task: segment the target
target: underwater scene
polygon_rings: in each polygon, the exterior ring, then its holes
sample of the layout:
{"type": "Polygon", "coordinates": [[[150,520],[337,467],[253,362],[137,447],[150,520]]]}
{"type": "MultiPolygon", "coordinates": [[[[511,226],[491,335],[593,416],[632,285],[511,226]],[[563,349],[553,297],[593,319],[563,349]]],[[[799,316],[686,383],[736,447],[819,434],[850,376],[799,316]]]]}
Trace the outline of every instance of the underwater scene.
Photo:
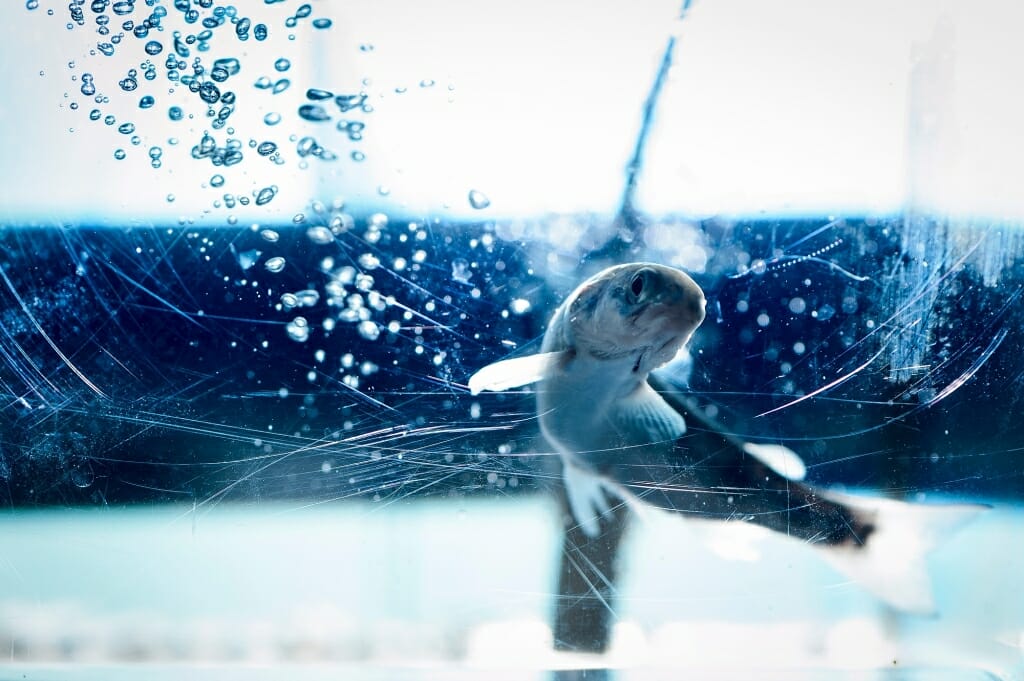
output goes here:
{"type": "Polygon", "coordinates": [[[7,96],[0,105],[0,415],[0,679],[352,678],[357,679],[1024,679],[1024,210],[1022,54],[1012,33],[1024,10],[993,0],[968,9],[938,1],[860,5],[732,0],[518,3],[387,0],[18,0],[1,11],[7,96]]]}

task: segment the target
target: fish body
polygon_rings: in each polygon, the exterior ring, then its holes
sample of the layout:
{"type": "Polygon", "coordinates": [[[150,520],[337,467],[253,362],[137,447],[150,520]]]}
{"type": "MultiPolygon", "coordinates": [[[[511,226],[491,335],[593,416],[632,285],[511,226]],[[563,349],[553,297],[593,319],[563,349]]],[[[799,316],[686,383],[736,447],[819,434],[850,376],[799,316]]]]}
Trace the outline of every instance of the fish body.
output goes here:
{"type": "Polygon", "coordinates": [[[834,565],[893,606],[925,614],[934,608],[923,557],[930,546],[985,507],[974,505],[927,506],[838,494],[802,483],[806,467],[788,447],[742,442],[708,419],[692,399],[681,395],[653,372],[679,355],[704,318],[705,297],[693,279],[678,270],[649,262],[612,266],[580,284],[553,313],[539,354],[502,361],[481,369],[469,381],[471,391],[501,390],[537,382],[537,410],[542,432],[562,458],[566,498],[581,533],[595,539],[608,527],[618,506],[641,504],[703,519],[747,521],[824,548],[834,565]]]}

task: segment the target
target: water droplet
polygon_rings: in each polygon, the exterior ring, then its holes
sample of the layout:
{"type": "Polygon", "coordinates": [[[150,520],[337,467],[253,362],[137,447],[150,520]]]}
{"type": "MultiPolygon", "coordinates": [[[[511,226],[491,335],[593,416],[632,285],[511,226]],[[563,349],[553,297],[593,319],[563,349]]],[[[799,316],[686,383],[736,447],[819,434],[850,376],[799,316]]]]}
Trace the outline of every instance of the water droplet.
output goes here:
{"type": "Polygon", "coordinates": [[[141,98],[139,102],[139,108],[144,109],[152,108],[155,104],[155,98],[148,95],[141,98]]]}
{"type": "Polygon", "coordinates": [[[225,178],[221,174],[216,174],[211,177],[209,182],[212,187],[219,187],[223,186],[225,182],[225,178]]]}
{"type": "Polygon", "coordinates": [[[253,29],[253,35],[257,41],[262,41],[266,39],[268,35],[268,27],[264,24],[260,23],[255,25],[253,29]]]}
{"type": "Polygon", "coordinates": [[[365,339],[371,341],[377,340],[380,335],[380,328],[376,323],[370,320],[364,320],[359,323],[357,327],[358,333],[365,339]]]}
{"type": "Polygon", "coordinates": [[[435,86],[435,81],[431,79],[425,79],[421,80],[419,84],[421,88],[429,88],[435,86]]]}
{"type": "Polygon", "coordinates": [[[126,153],[124,149],[119,149],[114,150],[114,158],[118,160],[122,160],[126,157],[126,153]]]}
{"type": "Polygon", "coordinates": [[[317,29],[326,29],[331,27],[332,23],[331,19],[325,18],[318,18],[312,21],[313,27],[317,29]]]}
{"type": "Polygon", "coordinates": [[[824,304],[816,311],[815,318],[821,321],[826,321],[832,318],[835,314],[835,310],[832,306],[828,304],[824,304]]]}
{"type": "Polygon", "coordinates": [[[149,149],[148,153],[151,159],[159,159],[162,155],[162,149],[158,146],[154,146],[149,149]]]}
{"type": "Polygon", "coordinates": [[[127,92],[134,91],[138,86],[138,81],[131,77],[127,77],[118,82],[121,89],[127,92]]]}
{"type": "Polygon", "coordinates": [[[278,232],[274,230],[269,229],[265,229],[261,231],[261,237],[265,240],[271,243],[275,243],[279,240],[280,236],[278,232]]]}
{"type": "Polygon", "coordinates": [[[289,79],[285,78],[281,78],[273,84],[272,90],[272,94],[278,94],[287,90],[291,83],[289,79]]]}
{"type": "Polygon", "coordinates": [[[168,117],[173,121],[180,121],[183,117],[183,111],[180,107],[176,106],[171,106],[168,111],[168,117]]]}
{"type": "Polygon", "coordinates": [[[265,262],[264,266],[266,270],[272,273],[278,273],[282,271],[286,264],[285,258],[280,256],[276,256],[271,258],[270,258],[265,262]]]}
{"type": "Polygon", "coordinates": [[[266,125],[271,126],[276,125],[281,122],[282,118],[280,114],[275,112],[269,112],[264,116],[263,120],[266,125]]]}
{"type": "Polygon", "coordinates": [[[291,64],[289,60],[285,58],[278,58],[274,64],[274,68],[279,72],[285,72],[290,68],[291,64]]]}
{"type": "Polygon", "coordinates": [[[118,131],[123,134],[130,134],[134,132],[135,128],[134,124],[130,122],[126,122],[118,126],[118,131]]]}
{"type": "Polygon", "coordinates": [[[166,197],[166,202],[170,203],[174,202],[176,200],[176,196],[172,193],[168,193],[166,197]]]}
{"type": "Polygon", "coordinates": [[[479,210],[487,208],[490,204],[490,200],[486,195],[479,191],[474,189],[469,192],[468,197],[469,202],[472,208],[479,210]]]}
{"type": "Polygon", "coordinates": [[[363,52],[371,52],[375,49],[373,44],[368,43],[364,43],[359,45],[359,50],[363,52]]]}
{"type": "Polygon", "coordinates": [[[350,155],[353,161],[360,162],[364,161],[366,157],[364,153],[357,150],[350,153],[350,155]]]}
{"type": "Polygon", "coordinates": [[[26,10],[33,10],[37,9],[39,5],[38,0],[26,0],[26,10]]]}
{"type": "Polygon", "coordinates": [[[155,40],[153,40],[146,43],[144,49],[147,54],[153,56],[157,55],[161,53],[163,49],[163,45],[159,42],[155,40]]]}

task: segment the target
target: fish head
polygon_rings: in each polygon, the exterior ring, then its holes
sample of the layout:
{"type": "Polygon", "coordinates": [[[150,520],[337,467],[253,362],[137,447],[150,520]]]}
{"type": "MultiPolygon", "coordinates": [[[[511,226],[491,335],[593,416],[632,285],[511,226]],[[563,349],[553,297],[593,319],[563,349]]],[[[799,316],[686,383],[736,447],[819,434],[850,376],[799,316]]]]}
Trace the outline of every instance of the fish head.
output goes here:
{"type": "Polygon", "coordinates": [[[630,358],[634,373],[645,373],[671,361],[684,346],[705,317],[705,298],[702,290],[691,277],[679,270],[653,263],[634,263],[608,268],[580,285],[564,305],[564,331],[567,343],[578,354],[584,353],[595,358],[612,360],[630,358]]]}

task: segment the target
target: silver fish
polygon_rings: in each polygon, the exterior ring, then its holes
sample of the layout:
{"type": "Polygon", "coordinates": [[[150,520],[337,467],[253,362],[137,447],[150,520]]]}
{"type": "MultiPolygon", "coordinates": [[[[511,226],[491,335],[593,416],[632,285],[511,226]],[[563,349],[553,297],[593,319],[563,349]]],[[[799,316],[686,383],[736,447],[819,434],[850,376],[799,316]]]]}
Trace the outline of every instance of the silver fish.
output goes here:
{"type": "Polygon", "coordinates": [[[835,567],[893,606],[910,612],[929,613],[935,610],[923,555],[940,539],[986,507],[978,505],[924,505],[842,494],[802,483],[806,468],[797,453],[783,446],[742,442],[711,422],[695,404],[651,372],[676,358],[704,319],[705,296],[699,286],[684,272],[650,262],[613,266],[586,280],[557,308],[547,328],[540,354],[504,360],[480,369],[469,381],[470,392],[504,390],[537,382],[537,409],[542,433],[561,456],[566,496],[573,515],[584,535],[596,538],[612,512],[622,504],[651,506],[703,519],[744,520],[821,547],[835,567]],[[687,419],[694,423],[696,432],[687,435],[687,419]]]}

